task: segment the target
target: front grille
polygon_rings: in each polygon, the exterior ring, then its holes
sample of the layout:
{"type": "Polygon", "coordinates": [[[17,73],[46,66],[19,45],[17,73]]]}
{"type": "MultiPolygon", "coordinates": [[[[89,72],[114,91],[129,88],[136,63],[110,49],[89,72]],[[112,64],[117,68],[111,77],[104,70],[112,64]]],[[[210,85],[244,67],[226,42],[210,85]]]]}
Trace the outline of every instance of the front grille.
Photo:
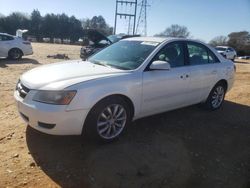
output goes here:
{"type": "Polygon", "coordinates": [[[18,91],[20,97],[25,98],[28,93],[30,90],[30,89],[25,86],[19,81],[16,86],[16,90],[18,91]]]}

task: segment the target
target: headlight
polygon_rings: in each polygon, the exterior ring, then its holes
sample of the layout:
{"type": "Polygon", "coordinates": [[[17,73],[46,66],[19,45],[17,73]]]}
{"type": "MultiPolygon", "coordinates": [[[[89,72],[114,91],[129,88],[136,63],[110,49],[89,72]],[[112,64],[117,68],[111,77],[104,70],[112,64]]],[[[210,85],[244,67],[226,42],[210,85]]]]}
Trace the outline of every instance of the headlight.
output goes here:
{"type": "Polygon", "coordinates": [[[58,105],[65,105],[69,104],[74,97],[76,93],[76,91],[39,91],[34,95],[33,100],[36,101],[43,103],[53,104],[58,105]]]}

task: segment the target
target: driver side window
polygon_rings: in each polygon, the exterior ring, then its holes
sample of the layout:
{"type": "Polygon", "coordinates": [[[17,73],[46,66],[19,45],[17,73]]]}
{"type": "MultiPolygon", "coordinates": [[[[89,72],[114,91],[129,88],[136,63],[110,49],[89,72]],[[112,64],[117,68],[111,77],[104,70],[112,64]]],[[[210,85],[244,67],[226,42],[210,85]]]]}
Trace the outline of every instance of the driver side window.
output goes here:
{"type": "Polygon", "coordinates": [[[178,42],[175,42],[168,44],[161,49],[154,58],[153,61],[157,61],[158,60],[162,61],[166,61],[170,64],[171,68],[176,67],[184,66],[184,48],[182,43],[178,42]]]}

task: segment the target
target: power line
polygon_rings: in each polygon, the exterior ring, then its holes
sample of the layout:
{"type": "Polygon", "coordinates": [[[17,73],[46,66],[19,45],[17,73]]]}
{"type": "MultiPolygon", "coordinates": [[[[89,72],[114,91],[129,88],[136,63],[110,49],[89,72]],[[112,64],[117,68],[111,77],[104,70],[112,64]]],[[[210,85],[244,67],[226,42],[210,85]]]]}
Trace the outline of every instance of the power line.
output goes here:
{"type": "Polygon", "coordinates": [[[143,36],[147,36],[147,7],[151,6],[149,5],[147,0],[141,0],[141,2],[137,5],[140,6],[140,10],[139,17],[137,23],[136,30],[136,34],[139,34],[143,36]]]}
{"type": "Polygon", "coordinates": [[[127,29],[128,34],[135,34],[136,17],[137,7],[137,0],[116,0],[115,20],[114,29],[114,34],[116,34],[116,32],[118,20],[125,19],[125,21],[128,17],[128,31],[127,29]]]}

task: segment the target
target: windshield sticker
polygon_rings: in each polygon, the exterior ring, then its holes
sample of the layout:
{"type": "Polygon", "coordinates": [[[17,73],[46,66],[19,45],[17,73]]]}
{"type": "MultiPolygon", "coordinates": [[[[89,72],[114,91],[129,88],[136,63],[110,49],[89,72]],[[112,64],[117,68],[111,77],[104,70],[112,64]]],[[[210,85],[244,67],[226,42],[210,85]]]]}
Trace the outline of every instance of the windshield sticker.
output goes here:
{"type": "Polygon", "coordinates": [[[157,42],[153,42],[145,41],[140,44],[145,45],[157,46],[159,43],[157,42]]]}

